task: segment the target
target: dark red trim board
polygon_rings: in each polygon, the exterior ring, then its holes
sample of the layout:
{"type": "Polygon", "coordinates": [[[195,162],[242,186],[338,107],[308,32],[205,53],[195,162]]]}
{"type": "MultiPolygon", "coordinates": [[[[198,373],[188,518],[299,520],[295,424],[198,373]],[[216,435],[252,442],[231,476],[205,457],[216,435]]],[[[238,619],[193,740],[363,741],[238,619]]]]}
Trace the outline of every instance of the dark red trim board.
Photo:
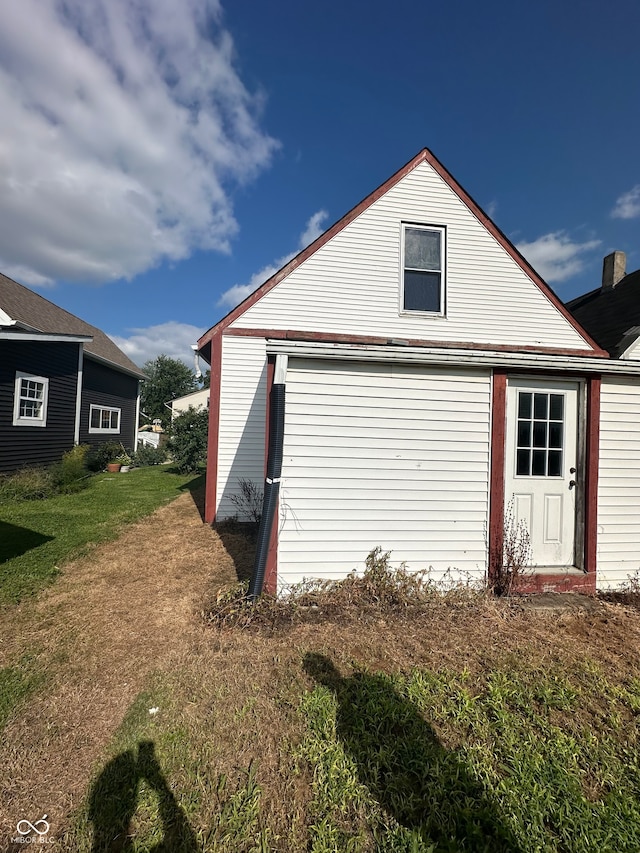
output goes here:
{"type": "Polygon", "coordinates": [[[492,584],[497,578],[503,562],[504,520],[504,489],[505,455],[506,404],[507,374],[505,370],[497,369],[493,371],[492,384],[491,458],[490,486],[489,533],[489,560],[488,567],[489,583],[492,584]]]}
{"type": "MultiPolygon", "coordinates": [[[[234,327],[224,330],[224,336],[256,337],[277,340],[288,340],[300,342],[319,343],[318,342],[388,346],[395,340],[378,336],[359,335],[339,333],[257,328],[234,327]]],[[[536,354],[589,357],[598,358],[609,357],[607,353],[597,353],[591,350],[537,346],[507,345],[461,341],[443,341],[420,339],[402,339],[402,346],[470,350],[506,352],[520,352],[536,354]]]]}
{"type": "Polygon", "coordinates": [[[205,523],[211,523],[215,522],[217,498],[217,485],[219,434],[221,383],[222,351],[222,335],[216,335],[211,340],[211,361],[209,415],[209,423],[207,453],[207,463],[205,497],[205,523]]]}
{"type": "Polygon", "coordinates": [[[585,518],[584,569],[593,579],[594,589],[597,564],[597,515],[598,493],[600,411],[601,383],[601,376],[593,376],[587,379],[587,398],[585,458],[585,518]]]}

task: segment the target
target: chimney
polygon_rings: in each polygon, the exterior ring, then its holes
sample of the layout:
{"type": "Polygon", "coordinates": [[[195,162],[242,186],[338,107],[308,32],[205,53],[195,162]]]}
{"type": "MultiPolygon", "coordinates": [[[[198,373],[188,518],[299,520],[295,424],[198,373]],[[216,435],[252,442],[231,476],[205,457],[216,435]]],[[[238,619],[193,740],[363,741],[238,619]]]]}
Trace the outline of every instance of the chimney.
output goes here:
{"type": "Polygon", "coordinates": [[[602,285],[603,290],[613,289],[626,275],[626,256],[624,252],[620,251],[615,251],[605,257],[603,262],[602,285]]]}

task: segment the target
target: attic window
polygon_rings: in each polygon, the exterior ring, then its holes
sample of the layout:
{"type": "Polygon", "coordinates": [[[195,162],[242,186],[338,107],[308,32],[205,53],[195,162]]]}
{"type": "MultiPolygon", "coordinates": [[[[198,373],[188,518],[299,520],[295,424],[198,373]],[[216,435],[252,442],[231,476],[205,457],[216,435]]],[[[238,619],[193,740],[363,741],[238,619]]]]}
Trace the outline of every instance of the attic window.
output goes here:
{"type": "Polygon", "coordinates": [[[401,311],[444,314],[445,228],[410,224],[402,224],[402,280],[401,311]]]}
{"type": "Polygon", "coordinates": [[[36,376],[18,371],[16,372],[14,402],[13,426],[30,426],[45,427],[46,423],[49,379],[41,376],[36,376]]]}

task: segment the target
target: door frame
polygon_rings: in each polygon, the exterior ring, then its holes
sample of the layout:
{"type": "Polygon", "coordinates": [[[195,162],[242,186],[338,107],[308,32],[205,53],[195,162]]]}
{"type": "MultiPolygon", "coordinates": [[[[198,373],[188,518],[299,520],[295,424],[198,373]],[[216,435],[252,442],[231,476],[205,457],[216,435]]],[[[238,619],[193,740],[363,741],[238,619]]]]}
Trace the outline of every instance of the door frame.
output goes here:
{"type": "Polygon", "coordinates": [[[506,436],[506,403],[508,378],[558,379],[579,380],[578,419],[578,467],[581,483],[576,501],[575,563],[584,573],[572,575],[565,573],[539,575],[533,574],[532,587],[540,589],[595,589],[597,534],[597,500],[599,453],[600,396],[601,378],[599,374],[588,375],[559,371],[518,371],[495,368],[492,377],[492,405],[488,573],[490,582],[497,577],[503,561],[505,492],[506,436]]]}

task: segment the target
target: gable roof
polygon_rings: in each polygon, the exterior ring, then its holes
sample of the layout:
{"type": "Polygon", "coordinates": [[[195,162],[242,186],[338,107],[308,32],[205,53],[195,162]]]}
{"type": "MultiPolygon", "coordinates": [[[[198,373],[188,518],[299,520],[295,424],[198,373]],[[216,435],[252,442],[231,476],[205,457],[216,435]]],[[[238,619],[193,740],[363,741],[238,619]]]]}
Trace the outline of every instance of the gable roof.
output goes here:
{"type": "Polygon", "coordinates": [[[606,288],[600,287],[566,303],[569,310],[600,345],[614,356],[619,356],[633,341],[633,328],[640,324],[640,269],[623,277],[614,287],[606,288]]]}
{"type": "Polygon", "coordinates": [[[223,331],[298,267],[398,183],[422,162],[427,162],[474,215],[569,323],[593,349],[593,356],[606,356],[606,354],[581,326],[563,303],[530,265],[506,236],[446,169],[429,149],[424,148],[411,160],[291,260],[204,334],[198,341],[198,351],[208,350],[211,340],[223,331]]]}
{"type": "Polygon", "coordinates": [[[144,374],[117,346],[105,333],[51,302],[40,295],[0,273],[0,310],[16,323],[9,328],[18,332],[18,327],[47,334],[85,336],[92,337],[91,341],[84,344],[84,350],[87,355],[143,379],[144,374]]]}

